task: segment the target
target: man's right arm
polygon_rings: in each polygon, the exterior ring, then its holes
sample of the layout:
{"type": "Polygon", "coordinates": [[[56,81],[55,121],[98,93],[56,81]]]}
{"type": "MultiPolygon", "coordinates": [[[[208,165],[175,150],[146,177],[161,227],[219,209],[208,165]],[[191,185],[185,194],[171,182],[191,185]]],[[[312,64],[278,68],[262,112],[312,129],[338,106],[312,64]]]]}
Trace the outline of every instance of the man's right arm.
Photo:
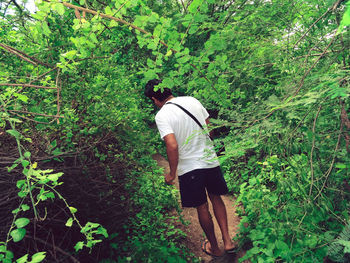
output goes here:
{"type": "Polygon", "coordinates": [[[163,138],[165,142],[168,159],[170,168],[170,174],[165,175],[165,180],[167,184],[173,184],[174,179],[175,181],[179,157],[178,148],[178,144],[176,140],[175,135],[174,133],[170,133],[163,138]]]}

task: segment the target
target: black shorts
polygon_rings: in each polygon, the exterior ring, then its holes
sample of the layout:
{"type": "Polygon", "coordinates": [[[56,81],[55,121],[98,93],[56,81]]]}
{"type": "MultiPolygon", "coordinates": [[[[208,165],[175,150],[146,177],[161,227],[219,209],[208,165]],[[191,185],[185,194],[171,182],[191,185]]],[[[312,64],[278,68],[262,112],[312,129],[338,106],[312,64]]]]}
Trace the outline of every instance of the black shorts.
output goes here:
{"type": "Polygon", "coordinates": [[[207,202],[207,196],[206,191],[211,194],[219,195],[223,195],[228,193],[228,189],[221,170],[219,166],[214,168],[198,169],[191,171],[180,176],[179,177],[180,192],[182,205],[184,207],[197,207],[207,202]]]}

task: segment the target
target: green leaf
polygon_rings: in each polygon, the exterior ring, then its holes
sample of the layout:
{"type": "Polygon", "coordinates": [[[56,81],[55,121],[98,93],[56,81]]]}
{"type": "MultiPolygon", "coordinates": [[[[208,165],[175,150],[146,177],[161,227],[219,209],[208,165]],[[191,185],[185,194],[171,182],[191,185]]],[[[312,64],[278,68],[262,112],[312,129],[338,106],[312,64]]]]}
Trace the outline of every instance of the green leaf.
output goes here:
{"type": "Polygon", "coordinates": [[[12,251],[7,250],[5,253],[6,260],[7,259],[10,261],[7,261],[11,263],[13,258],[14,258],[14,255],[12,251]]]}
{"type": "Polygon", "coordinates": [[[30,222],[31,221],[27,218],[19,218],[15,221],[15,226],[16,224],[17,228],[22,228],[29,224],[30,222]]]}
{"type": "Polygon", "coordinates": [[[70,212],[73,214],[77,212],[77,209],[74,207],[69,207],[70,212]]]}
{"type": "Polygon", "coordinates": [[[77,242],[75,246],[74,245],[75,251],[79,251],[80,250],[84,247],[84,243],[82,241],[78,241],[80,242],[77,242]]]}
{"type": "Polygon", "coordinates": [[[113,15],[113,12],[109,6],[108,5],[105,9],[105,14],[109,15],[113,15]]]}
{"type": "Polygon", "coordinates": [[[54,3],[53,9],[58,12],[58,14],[62,16],[63,14],[64,16],[65,9],[63,4],[61,3],[56,3],[55,5],[54,3]]]}
{"type": "Polygon", "coordinates": [[[85,0],[79,0],[79,4],[82,5],[86,4],[85,3],[85,0]]]}
{"type": "Polygon", "coordinates": [[[13,136],[17,139],[19,138],[21,134],[16,130],[12,130],[14,129],[10,130],[7,130],[6,132],[13,136]]]}
{"type": "Polygon", "coordinates": [[[16,263],[27,263],[28,261],[28,254],[26,254],[20,258],[16,260],[16,263]]]}
{"type": "Polygon", "coordinates": [[[57,173],[48,175],[48,179],[55,182],[60,178],[58,177],[60,177],[64,174],[61,172],[59,173],[57,173]]]}
{"type": "Polygon", "coordinates": [[[275,242],[275,245],[277,249],[284,251],[289,251],[289,246],[283,241],[279,240],[275,242]]]}
{"type": "Polygon", "coordinates": [[[97,229],[97,233],[102,235],[106,238],[108,238],[108,234],[106,229],[101,226],[97,229]]]}
{"type": "Polygon", "coordinates": [[[19,165],[17,164],[19,163],[16,163],[14,164],[10,167],[8,167],[8,172],[10,172],[19,165]]]}
{"type": "Polygon", "coordinates": [[[109,27],[114,27],[118,26],[118,24],[115,20],[111,20],[109,24],[109,27]]]}
{"type": "Polygon", "coordinates": [[[198,7],[202,4],[203,0],[193,0],[191,4],[188,9],[189,12],[191,13],[195,13],[198,7]]]}
{"type": "Polygon", "coordinates": [[[32,256],[32,259],[30,263],[38,263],[44,260],[46,256],[46,252],[39,252],[37,253],[32,256]]]}
{"type": "Polygon", "coordinates": [[[43,34],[47,36],[48,37],[50,36],[51,32],[51,30],[50,30],[48,25],[46,21],[44,21],[43,20],[42,25],[43,34]]]}
{"type": "Polygon", "coordinates": [[[89,38],[90,38],[92,42],[97,43],[98,43],[98,41],[96,37],[95,33],[91,33],[89,36],[89,38]]]}
{"type": "Polygon", "coordinates": [[[31,153],[27,151],[27,152],[24,153],[24,157],[29,158],[30,158],[31,154],[31,153]]]}
{"type": "Polygon", "coordinates": [[[25,95],[21,94],[16,94],[15,96],[20,100],[24,102],[27,102],[29,98],[25,95]]]}
{"type": "Polygon", "coordinates": [[[22,188],[22,186],[26,184],[26,181],[24,180],[18,180],[16,184],[17,189],[18,188],[22,188]]]}
{"type": "Polygon", "coordinates": [[[28,211],[30,208],[28,205],[24,204],[21,206],[21,209],[24,211],[28,211]]]}
{"type": "Polygon", "coordinates": [[[19,229],[12,230],[10,234],[13,239],[14,242],[18,242],[22,240],[24,237],[26,233],[26,229],[22,228],[17,228],[19,229]]]}
{"type": "Polygon", "coordinates": [[[23,168],[25,168],[31,163],[27,160],[22,160],[21,165],[22,163],[23,168]]]}
{"type": "Polygon", "coordinates": [[[73,218],[69,218],[66,223],[65,225],[68,227],[71,227],[73,223],[73,218]]]}

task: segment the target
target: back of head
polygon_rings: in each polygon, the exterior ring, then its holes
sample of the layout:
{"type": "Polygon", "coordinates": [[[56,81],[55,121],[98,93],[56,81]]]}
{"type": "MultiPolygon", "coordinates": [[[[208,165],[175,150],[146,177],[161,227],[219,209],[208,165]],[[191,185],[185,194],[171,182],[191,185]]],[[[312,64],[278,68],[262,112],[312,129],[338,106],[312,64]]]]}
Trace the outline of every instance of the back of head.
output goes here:
{"type": "Polygon", "coordinates": [[[153,97],[160,101],[161,102],[165,100],[170,96],[173,94],[169,88],[158,88],[155,92],[155,87],[159,85],[159,84],[163,81],[158,79],[154,79],[149,81],[148,81],[145,87],[145,93],[144,91],[145,96],[146,96],[151,99],[153,97]]]}

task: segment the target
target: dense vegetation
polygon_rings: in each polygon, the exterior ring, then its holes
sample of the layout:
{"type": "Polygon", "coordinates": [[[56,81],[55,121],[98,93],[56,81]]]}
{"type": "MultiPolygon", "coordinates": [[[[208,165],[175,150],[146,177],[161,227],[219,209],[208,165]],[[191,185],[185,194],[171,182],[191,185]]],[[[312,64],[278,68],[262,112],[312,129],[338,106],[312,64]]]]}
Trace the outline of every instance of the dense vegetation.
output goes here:
{"type": "Polygon", "coordinates": [[[0,261],[5,262],[38,262],[42,261],[83,262],[187,262],[196,260],[181,244],[182,232],[174,227],[174,220],[167,211],[177,207],[176,192],[163,184],[162,173],[151,156],[163,148],[152,119],[156,109],[143,96],[143,85],[152,78],[163,78],[162,87],[171,87],[176,95],[191,95],[201,100],[210,112],[218,148],[224,146],[225,152],[220,158],[230,190],[241,206],[241,225],[237,241],[247,250],[246,257],[253,262],[321,262],[325,259],[336,262],[347,262],[350,252],[349,205],[350,123],[349,118],[350,2],[339,0],[284,1],[280,0],[178,0],[124,0],[36,1],[38,11],[32,14],[14,0],[1,2],[0,35],[0,122],[1,166],[0,183],[0,261]]]}

